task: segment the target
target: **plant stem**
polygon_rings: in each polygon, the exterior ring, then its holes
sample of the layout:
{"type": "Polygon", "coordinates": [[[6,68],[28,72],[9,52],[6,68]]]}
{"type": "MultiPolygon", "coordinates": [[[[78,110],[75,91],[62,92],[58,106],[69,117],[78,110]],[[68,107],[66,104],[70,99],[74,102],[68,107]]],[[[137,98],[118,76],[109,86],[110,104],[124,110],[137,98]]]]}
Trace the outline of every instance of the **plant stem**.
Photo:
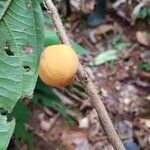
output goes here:
{"type": "MultiPolygon", "coordinates": [[[[98,92],[92,81],[89,76],[88,76],[84,67],[80,64],[79,67],[78,74],[77,74],[83,87],[85,88],[87,93],[90,98],[92,104],[96,111],[98,115],[99,119],[104,131],[108,137],[109,140],[115,150],[125,150],[124,146],[118,136],[114,128],[111,120],[103,103],[101,99],[100,95],[98,95],[98,92]]],[[[60,17],[56,8],[52,1],[53,0],[44,0],[45,4],[46,7],[48,12],[52,17],[57,30],[60,38],[61,38],[62,43],[66,44],[71,46],[70,41],[66,33],[63,25],[61,21],[60,17]]]]}

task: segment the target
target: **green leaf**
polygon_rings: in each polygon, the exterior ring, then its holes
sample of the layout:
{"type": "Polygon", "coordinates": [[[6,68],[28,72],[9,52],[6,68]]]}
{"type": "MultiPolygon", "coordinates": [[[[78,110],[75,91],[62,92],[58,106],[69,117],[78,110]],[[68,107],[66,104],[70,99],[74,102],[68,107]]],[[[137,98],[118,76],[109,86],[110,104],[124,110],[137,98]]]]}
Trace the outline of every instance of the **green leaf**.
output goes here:
{"type": "Polygon", "coordinates": [[[7,120],[7,116],[4,116],[0,115],[0,150],[6,150],[10,140],[13,132],[14,130],[15,124],[15,120],[13,119],[12,121],[8,122],[7,120]]]}
{"type": "Polygon", "coordinates": [[[0,20],[5,13],[11,2],[11,0],[4,0],[6,1],[0,0],[0,20]]]}
{"type": "MultiPolygon", "coordinates": [[[[45,34],[44,43],[44,47],[46,47],[50,45],[56,44],[60,44],[61,42],[56,32],[55,32],[51,30],[45,29],[45,34]]],[[[80,45],[73,41],[71,41],[71,44],[74,50],[80,55],[84,54],[88,54],[88,50],[87,50],[84,48],[80,46],[80,45]]]]}
{"type": "Polygon", "coordinates": [[[61,43],[59,39],[57,34],[56,33],[56,32],[49,30],[45,29],[45,34],[44,43],[44,47],[49,47],[47,46],[57,44],[61,43]]]}
{"type": "Polygon", "coordinates": [[[107,62],[112,60],[116,60],[117,58],[117,51],[113,49],[109,49],[111,50],[105,51],[101,53],[95,58],[94,65],[100,65],[107,62]]]}
{"type": "Polygon", "coordinates": [[[52,19],[51,18],[46,16],[47,15],[42,16],[44,17],[44,24],[47,25],[53,25],[54,24],[52,19]]]}
{"type": "Polygon", "coordinates": [[[80,55],[84,54],[88,54],[89,52],[89,51],[78,44],[76,42],[72,41],[71,43],[74,50],[80,55]]]}
{"type": "Polygon", "coordinates": [[[112,42],[113,48],[113,49],[120,50],[128,48],[131,46],[131,43],[125,42],[123,42],[120,36],[121,35],[119,35],[115,37],[112,42]]]}
{"type": "Polygon", "coordinates": [[[105,51],[99,54],[95,59],[94,64],[91,62],[90,61],[90,65],[100,65],[109,61],[116,60],[118,58],[118,54],[120,50],[125,49],[130,47],[131,45],[130,43],[124,42],[122,41],[120,36],[117,36],[113,39],[112,44],[112,48],[107,50],[108,51],[105,51]]]}
{"type": "Polygon", "coordinates": [[[1,15],[0,22],[0,80],[0,108],[3,108],[9,112],[11,112],[17,101],[19,99],[26,96],[32,96],[34,88],[36,83],[37,77],[37,70],[39,58],[40,53],[43,47],[43,26],[42,13],[39,2],[36,0],[7,0],[10,2],[9,6],[5,8],[5,13],[1,15]]]}
{"type": "Polygon", "coordinates": [[[121,42],[122,40],[121,41],[121,37],[122,36],[118,35],[114,37],[112,41],[112,44],[113,46],[116,45],[116,44],[121,42]]]}
{"type": "Polygon", "coordinates": [[[138,65],[139,69],[146,71],[150,71],[150,63],[149,63],[142,62],[138,65]]]}
{"type": "Polygon", "coordinates": [[[123,42],[120,36],[121,35],[119,35],[115,37],[112,42],[113,49],[120,50],[129,48],[131,45],[131,43],[125,42],[123,42]]]}
{"type": "Polygon", "coordinates": [[[115,46],[114,44],[114,48],[118,50],[126,49],[130,47],[132,45],[130,43],[120,42],[118,44],[117,42],[115,46]]]}
{"type": "Polygon", "coordinates": [[[29,147],[29,149],[32,149],[33,147],[33,134],[25,129],[25,123],[26,123],[30,120],[31,114],[31,113],[28,107],[24,104],[19,101],[14,108],[14,109],[11,115],[12,117],[16,118],[16,125],[14,133],[15,137],[15,139],[16,139],[18,143],[27,142],[27,144],[29,147]]]}
{"type": "Polygon", "coordinates": [[[147,5],[147,8],[145,5],[143,8],[142,6],[140,13],[139,11],[139,16],[138,17],[142,19],[145,19],[146,17],[150,17],[150,9],[147,5]]]}
{"type": "Polygon", "coordinates": [[[39,99],[40,101],[41,99],[42,104],[45,106],[49,107],[60,113],[64,118],[68,119],[68,117],[66,113],[67,108],[64,105],[60,100],[54,93],[52,89],[53,88],[51,88],[43,83],[40,79],[38,79],[34,94],[33,101],[35,103],[37,103],[39,99]]]}
{"type": "Polygon", "coordinates": [[[131,19],[135,22],[137,19],[141,10],[144,5],[144,1],[141,2],[135,6],[131,15],[131,19]]]}

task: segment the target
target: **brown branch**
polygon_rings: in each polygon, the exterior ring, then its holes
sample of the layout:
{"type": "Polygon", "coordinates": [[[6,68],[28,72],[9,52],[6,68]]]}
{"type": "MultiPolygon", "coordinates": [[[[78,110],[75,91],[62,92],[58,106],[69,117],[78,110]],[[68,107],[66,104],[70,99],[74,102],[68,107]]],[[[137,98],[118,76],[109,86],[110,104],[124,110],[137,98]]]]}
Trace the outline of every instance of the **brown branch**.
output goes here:
{"type": "MultiPolygon", "coordinates": [[[[96,88],[92,82],[90,78],[87,74],[84,67],[80,64],[78,74],[77,74],[79,79],[80,79],[82,85],[86,90],[87,93],[90,98],[91,102],[97,113],[101,124],[105,132],[108,137],[108,138],[115,150],[125,150],[125,149],[115,130],[105,107],[100,97],[96,88]]],[[[52,1],[53,0],[44,0],[45,4],[46,7],[48,11],[51,15],[53,19],[55,25],[57,29],[59,35],[61,39],[64,44],[71,45],[68,37],[65,31],[64,26],[63,26],[57,10],[55,6],[52,1]]]]}

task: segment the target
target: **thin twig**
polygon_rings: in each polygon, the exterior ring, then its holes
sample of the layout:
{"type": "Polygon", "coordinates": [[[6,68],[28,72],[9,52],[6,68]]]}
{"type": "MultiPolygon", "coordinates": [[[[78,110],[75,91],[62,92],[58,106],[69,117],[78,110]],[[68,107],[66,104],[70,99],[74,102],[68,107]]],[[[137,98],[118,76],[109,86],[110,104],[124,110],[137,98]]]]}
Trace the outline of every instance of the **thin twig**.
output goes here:
{"type": "MultiPolygon", "coordinates": [[[[87,93],[90,98],[91,102],[97,113],[101,124],[105,132],[108,137],[108,138],[115,150],[125,150],[125,149],[114,128],[111,120],[110,119],[106,109],[100,97],[96,88],[89,77],[88,76],[84,67],[80,64],[79,66],[78,77],[80,79],[82,86],[86,89],[87,93]]],[[[70,42],[70,41],[65,31],[64,26],[63,26],[57,10],[55,6],[52,1],[53,0],[44,0],[45,4],[46,7],[48,11],[51,15],[52,17],[58,32],[61,39],[64,44],[71,45],[70,42]]]]}

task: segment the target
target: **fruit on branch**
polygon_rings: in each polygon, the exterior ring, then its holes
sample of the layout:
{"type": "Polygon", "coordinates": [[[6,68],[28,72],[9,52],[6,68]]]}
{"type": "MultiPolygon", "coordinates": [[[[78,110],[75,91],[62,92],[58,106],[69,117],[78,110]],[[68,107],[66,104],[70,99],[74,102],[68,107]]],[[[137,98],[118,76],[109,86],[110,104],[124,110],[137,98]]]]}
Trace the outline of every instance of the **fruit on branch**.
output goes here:
{"type": "Polygon", "coordinates": [[[39,71],[39,75],[41,79],[45,84],[55,87],[62,87],[67,85],[73,80],[78,69],[79,64],[79,60],[77,55],[73,49],[69,46],[64,44],[60,44],[56,45],[48,46],[42,53],[40,58],[39,71]]]}

